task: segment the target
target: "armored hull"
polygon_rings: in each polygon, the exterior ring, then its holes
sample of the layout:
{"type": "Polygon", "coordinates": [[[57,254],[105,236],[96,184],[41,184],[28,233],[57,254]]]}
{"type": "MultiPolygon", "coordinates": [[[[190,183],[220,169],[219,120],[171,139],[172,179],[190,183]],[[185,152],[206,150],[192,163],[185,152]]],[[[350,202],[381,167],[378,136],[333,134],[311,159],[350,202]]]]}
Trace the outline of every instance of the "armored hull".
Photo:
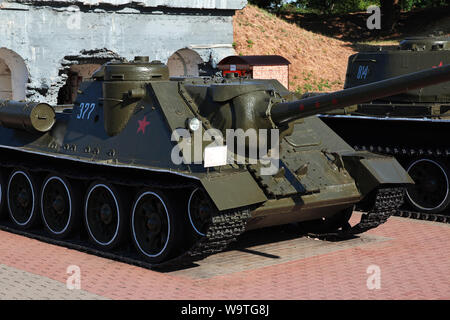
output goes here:
{"type": "Polygon", "coordinates": [[[317,234],[354,235],[373,228],[386,221],[402,203],[404,187],[413,182],[395,159],[366,152],[357,152],[314,115],[320,112],[344,107],[357,101],[383,96],[382,88],[390,88],[392,94],[409,88],[432,84],[450,79],[450,66],[393,79],[360,88],[294,101],[292,95],[276,81],[213,78],[169,79],[167,66],[140,56],[133,62],[105,64],[90,80],[83,83],[73,106],[68,108],[52,107],[41,103],[0,101],[0,207],[3,228],[40,239],[122,260],[152,266],[188,262],[222,250],[245,230],[302,221],[317,234]],[[366,212],[360,222],[352,227],[347,223],[355,206],[366,212]]]}

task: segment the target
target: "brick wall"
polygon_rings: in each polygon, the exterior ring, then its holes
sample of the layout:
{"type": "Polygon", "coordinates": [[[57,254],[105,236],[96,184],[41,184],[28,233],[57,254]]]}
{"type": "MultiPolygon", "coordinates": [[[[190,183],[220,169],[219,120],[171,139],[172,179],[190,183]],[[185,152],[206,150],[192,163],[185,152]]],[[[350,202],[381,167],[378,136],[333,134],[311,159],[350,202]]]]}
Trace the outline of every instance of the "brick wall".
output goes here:
{"type": "Polygon", "coordinates": [[[289,89],[289,83],[288,74],[289,76],[288,70],[289,66],[287,65],[283,65],[281,66],[254,66],[253,69],[253,78],[258,79],[275,79],[279,81],[282,85],[289,89]]]}

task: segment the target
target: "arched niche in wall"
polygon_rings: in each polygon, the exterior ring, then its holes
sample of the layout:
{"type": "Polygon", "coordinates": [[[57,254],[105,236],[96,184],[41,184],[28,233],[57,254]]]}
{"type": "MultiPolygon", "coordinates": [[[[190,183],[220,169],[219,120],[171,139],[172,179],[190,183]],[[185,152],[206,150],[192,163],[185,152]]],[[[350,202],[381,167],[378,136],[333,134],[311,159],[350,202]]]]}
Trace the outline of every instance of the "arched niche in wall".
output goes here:
{"type": "Polygon", "coordinates": [[[5,61],[0,58],[0,99],[3,99],[7,100],[12,99],[12,87],[11,76],[11,72],[8,66],[5,62],[5,61]]]}
{"type": "Polygon", "coordinates": [[[26,96],[26,90],[29,74],[25,62],[22,57],[15,52],[9,49],[2,47],[4,48],[0,48],[0,98],[4,99],[25,100],[26,96]]]}
{"type": "Polygon", "coordinates": [[[171,77],[188,76],[199,76],[199,64],[205,63],[200,56],[196,51],[190,49],[184,48],[177,51],[169,57],[167,64],[169,69],[169,73],[171,77]]]}

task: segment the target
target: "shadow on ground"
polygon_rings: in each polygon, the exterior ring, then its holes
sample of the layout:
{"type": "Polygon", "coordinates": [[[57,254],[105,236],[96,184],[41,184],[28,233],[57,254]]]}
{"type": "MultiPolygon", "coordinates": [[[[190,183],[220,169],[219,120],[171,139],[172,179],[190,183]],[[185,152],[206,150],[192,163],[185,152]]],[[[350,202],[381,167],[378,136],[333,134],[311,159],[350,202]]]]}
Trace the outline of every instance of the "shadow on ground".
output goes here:
{"type": "MultiPolygon", "coordinates": [[[[241,257],[243,253],[249,256],[264,258],[266,262],[270,264],[270,259],[274,264],[279,260],[286,260],[286,256],[282,257],[276,254],[276,250],[270,253],[261,251],[257,248],[264,248],[264,246],[276,246],[281,243],[292,240],[313,241],[313,238],[317,240],[322,240],[324,245],[333,243],[338,244],[345,241],[358,238],[358,236],[351,235],[344,237],[330,236],[317,238],[308,233],[308,231],[303,228],[301,224],[294,223],[286,225],[275,226],[254,230],[248,231],[240,235],[235,242],[231,243],[228,248],[220,253],[230,253],[236,257],[241,257]]],[[[184,272],[190,270],[195,270],[196,268],[205,269],[203,258],[201,260],[171,266],[169,265],[155,270],[163,273],[180,272],[184,272]]],[[[216,264],[220,265],[222,258],[213,255],[206,258],[212,265],[216,264]]]]}

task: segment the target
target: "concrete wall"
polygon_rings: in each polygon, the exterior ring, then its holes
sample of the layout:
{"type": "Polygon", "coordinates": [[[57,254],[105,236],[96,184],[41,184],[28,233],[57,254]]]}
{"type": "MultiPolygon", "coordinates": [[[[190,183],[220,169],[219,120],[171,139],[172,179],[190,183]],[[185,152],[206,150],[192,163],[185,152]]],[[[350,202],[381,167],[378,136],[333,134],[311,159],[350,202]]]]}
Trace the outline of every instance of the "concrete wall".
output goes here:
{"type": "MultiPolygon", "coordinates": [[[[144,5],[138,6],[134,4],[117,6],[105,5],[81,5],[91,2],[87,1],[27,1],[1,2],[0,10],[0,48],[14,52],[24,60],[29,76],[26,92],[27,99],[46,101],[55,104],[59,89],[65,84],[67,76],[65,70],[75,63],[94,63],[91,59],[100,58],[122,57],[130,60],[139,55],[149,55],[151,60],[160,60],[166,64],[171,56],[180,49],[187,48],[196,52],[204,62],[210,61],[214,65],[223,58],[234,53],[232,48],[233,36],[232,20],[235,10],[243,7],[247,1],[206,0],[188,1],[168,1],[158,0],[138,1],[144,5]],[[164,7],[152,7],[160,4],[164,7]]],[[[126,4],[131,1],[119,1],[126,4]]]]}
{"type": "Polygon", "coordinates": [[[124,0],[50,0],[16,0],[9,2],[14,2],[26,4],[39,3],[53,5],[57,4],[70,5],[88,5],[92,6],[101,5],[112,5],[117,6],[134,4],[140,7],[145,8],[149,7],[152,8],[178,8],[201,9],[213,9],[234,10],[241,9],[246,5],[247,1],[245,0],[140,0],[136,1],[124,0]]]}

